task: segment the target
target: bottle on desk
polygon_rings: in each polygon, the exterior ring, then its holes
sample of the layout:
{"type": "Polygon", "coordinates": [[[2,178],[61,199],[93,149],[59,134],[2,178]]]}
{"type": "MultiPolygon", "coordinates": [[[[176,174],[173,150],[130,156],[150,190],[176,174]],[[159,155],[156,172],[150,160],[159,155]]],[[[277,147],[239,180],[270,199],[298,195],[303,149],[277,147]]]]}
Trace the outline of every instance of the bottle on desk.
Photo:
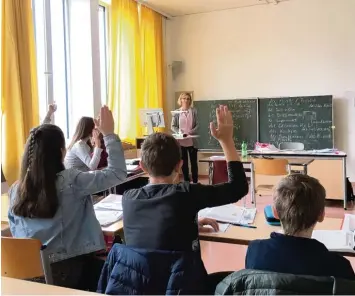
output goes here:
{"type": "Polygon", "coordinates": [[[247,145],[243,140],[241,147],[241,154],[242,158],[246,158],[248,154],[247,149],[247,145]]]}

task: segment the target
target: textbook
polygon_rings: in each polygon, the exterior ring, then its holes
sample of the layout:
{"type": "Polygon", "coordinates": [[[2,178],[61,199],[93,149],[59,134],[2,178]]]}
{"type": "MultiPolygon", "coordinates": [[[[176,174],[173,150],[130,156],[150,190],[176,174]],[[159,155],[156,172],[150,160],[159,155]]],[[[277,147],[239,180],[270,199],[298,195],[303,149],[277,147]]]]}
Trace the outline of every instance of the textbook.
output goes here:
{"type": "Polygon", "coordinates": [[[355,215],[349,214],[344,215],[343,225],[341,230],[314,230],[311,238],[318,240],[326,246],[328,250],[336,252],[340,252],[355,253],[355,215]]]}

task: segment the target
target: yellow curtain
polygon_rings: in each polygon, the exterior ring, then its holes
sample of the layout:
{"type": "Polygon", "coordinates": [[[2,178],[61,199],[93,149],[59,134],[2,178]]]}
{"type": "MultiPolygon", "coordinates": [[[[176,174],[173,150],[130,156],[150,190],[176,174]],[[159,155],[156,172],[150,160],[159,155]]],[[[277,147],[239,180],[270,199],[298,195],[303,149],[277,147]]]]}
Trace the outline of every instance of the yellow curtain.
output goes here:
{"type": "Polygon", "coordinates": [[[140,7],[134,0],[112,0],[111,5],[109,79],[109,106],[113,112],[116,123],[116,131],[123,140],[134,143],[136,137],[143,135],[144,129],[141,128],[138,113],[140,108],[163,108],[165,89],[163,69],[163,50],[162,17],[153,11],[143,6],[140,7]]]}
{"type": "Polygon", "coordinates": [[[111,5],[110,45],[109,64],[109,106],[113,112],[116,124],[115,131],[119,134],[121,138],[129,142],[134,143],[139,130],[139,122],[136,112],[140,105],[142,95],[141,82],[141,70],[140,47],[139,29],[138,8],[137,3],[131,0],[112,0],[111,5]]]}
{"type": "Polygon", "coordinates": [[[10,185],[18,178],[21,159],[25,142],[31,128],[39,124],[37,80],[34,30],[31,4],[31,0],[6,0],[2,1],[1,56],[1,71],[2,87],[1,91],[2,107],[1,129],[2,133],[1,139],[2,143],[2,164],[5,176],[10,185]]]}
{"type": "MultiPolygon", "coordinates": [[[[144,108],[163,108],[164,111],[165,85],[164,63],[163,56],[164,58],[163,49],[163,23],[162,16],[154,11],[142,5],[140,15],[140,29],[141,43],[142,65],[142,76],[143,78],[142,85],[144,92],[144,108]]],[[[164,112],[166,118],[166,111],[165,113],[164,112]]]]}

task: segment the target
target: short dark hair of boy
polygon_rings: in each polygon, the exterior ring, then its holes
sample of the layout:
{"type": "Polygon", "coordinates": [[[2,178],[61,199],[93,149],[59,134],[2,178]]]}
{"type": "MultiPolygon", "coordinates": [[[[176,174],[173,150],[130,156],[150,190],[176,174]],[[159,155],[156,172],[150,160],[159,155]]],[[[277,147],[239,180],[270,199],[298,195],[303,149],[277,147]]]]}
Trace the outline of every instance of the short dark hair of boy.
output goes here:
{"type": "Polygon", "coordinates": [[[144,141],[141,148],[141,160],[142,164],[147,171],[150,176],[157,177],[163,177],[170,176],[173,172],[174,169],[181,159],[181,149],[179,144],[177,140],[172,136],[167,134],[161,133],[155,133],[148,136],[144,141]]]}
{"type": "Polygon", "coordinates": [[[275,188],[274,197],[274,206],[281,222],[285,234],[290,235],[294,235],[300,232],[308,229],[315,225],[325,209],[325,202],[326,192],[324,188],[317,179],[314,178],[307,175],[299,174],[293,174],[282,179],[275,188]]]}

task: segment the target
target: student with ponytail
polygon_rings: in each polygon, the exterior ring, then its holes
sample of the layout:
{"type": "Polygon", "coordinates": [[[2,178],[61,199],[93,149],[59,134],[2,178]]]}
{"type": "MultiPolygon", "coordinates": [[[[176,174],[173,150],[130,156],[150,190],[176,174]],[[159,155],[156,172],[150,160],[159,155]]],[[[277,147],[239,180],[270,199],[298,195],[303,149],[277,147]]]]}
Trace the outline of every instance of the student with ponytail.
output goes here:
{"type": "Polygon", "coordinates": [[[105,249],[105,245],[101,227],[95,216],[92,200],[90,195],[118,185],[126,178],[126,169],[122,145],[118,136],[114,134],[114,123],[111,111],[106,107],[102,107],[100,115],[100,119],[95,122],[97,128],[103,134],[108,156],[108,167],[100,171],[90,172],[84,172],[74,169],[65,169],[63,162],[66,152],[64,135],[59,127],[49,124],[44,124],[32,130],[26,144],[22,164],[20,180],[12,186],[9,192],[10,200],[9,220],[12,236],[19,238],[33,238],[38,239],[46,246],[45,253],[49,258],[55,285],[78,289],[95,291],[103,263],[104,262],[93,255],[96,251],[105,249]]]}

